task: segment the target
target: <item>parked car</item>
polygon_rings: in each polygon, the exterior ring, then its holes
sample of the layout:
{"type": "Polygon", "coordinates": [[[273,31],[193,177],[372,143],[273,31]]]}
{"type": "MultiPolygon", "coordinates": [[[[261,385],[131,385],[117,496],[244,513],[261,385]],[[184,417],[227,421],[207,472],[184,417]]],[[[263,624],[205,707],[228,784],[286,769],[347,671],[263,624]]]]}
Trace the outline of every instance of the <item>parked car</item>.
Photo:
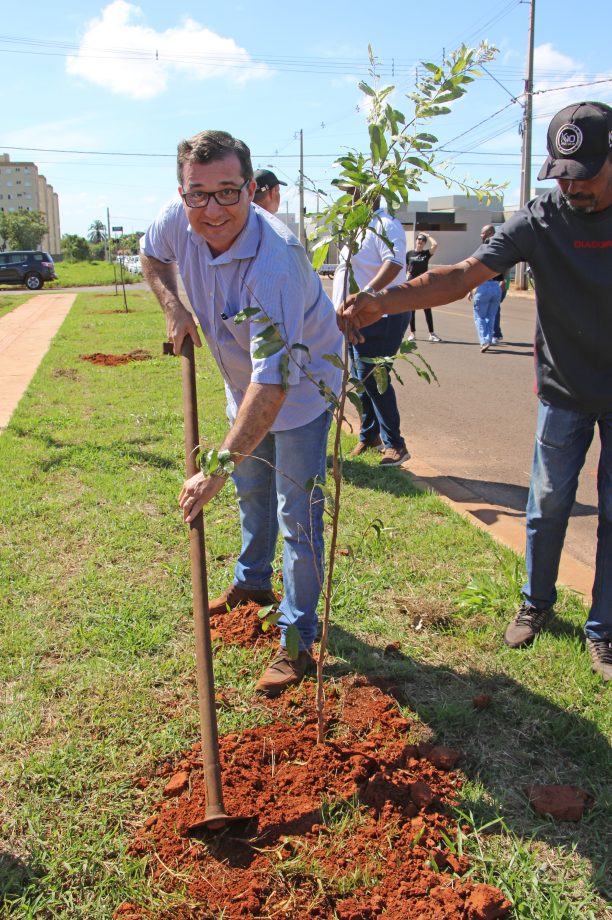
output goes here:
{"type": "Polygon", "coordinates": [[[45,282],[56,279],[56,275],[53,261],[49,253],[38,251],[13,251],[0,253],[0,284],[11,284],[24,285],[30,290],[38,290],[42,288],[45,282]]]}
{"type": "Polygon", "coordinates": [[[139,255],[132,255],[124,257],[123,263],[124,261],[124,270],[125,270],[131,273],[142,273],[142,268],[141,263],[139,255]]]}

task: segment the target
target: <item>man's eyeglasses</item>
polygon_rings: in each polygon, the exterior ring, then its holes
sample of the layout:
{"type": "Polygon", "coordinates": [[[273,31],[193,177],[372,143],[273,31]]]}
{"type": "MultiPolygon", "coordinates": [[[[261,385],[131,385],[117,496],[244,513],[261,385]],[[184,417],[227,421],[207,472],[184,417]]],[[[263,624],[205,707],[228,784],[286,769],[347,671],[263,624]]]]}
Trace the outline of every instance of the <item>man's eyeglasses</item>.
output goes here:
{"type": "Polygon", "coordinates": [[[208,192],[200,190],[196,190],[185,193],[181,191],[181,196],[188,207],[193,208],[203,208],[207,206],[212,197],[219,206],[231,206],[235,205],[239,202],[242,191],[250,180],[247,178],[239,188],[229,187],[221,189],[215,192],[208,192]]]}
{"type": "Polygon", "coordinates": [[[426,242],[427,240],[427,238],[425,237],[417,237],[417,242],[426,242]]]}

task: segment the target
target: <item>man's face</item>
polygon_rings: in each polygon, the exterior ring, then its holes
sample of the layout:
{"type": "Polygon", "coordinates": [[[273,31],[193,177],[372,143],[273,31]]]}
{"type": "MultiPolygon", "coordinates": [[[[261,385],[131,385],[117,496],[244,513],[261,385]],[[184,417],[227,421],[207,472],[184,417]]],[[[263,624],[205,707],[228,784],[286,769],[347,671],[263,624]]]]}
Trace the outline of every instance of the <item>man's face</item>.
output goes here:
{"type": "MultiPolygon", "coordinates": [[[[250,203],[253,199],[256,183],[252,179],[242,190],[238,203],[234,205],[219,205],[214,198],[210,198],[206,207],[190,208],[183,202],[186,214],[193,230],[205,239],[215,256],[227,251],[244,227],[248,219],[250,203]]],[[[240,167],[240,162],[236,154],[232,153],[222,159],[206,163],[186,163],[183,167],[183,183],[178,192],[202,191],[215,192],[229,188],[239,189],[244,182],[240,167]]]]}
{"type": "Polygon", "coordinates": [[[566,201],[573,210],[580,213],[591,213],[601,211],[612,205],[612,163],[608,159],[598,174],[590,180],[582,180],[556,179],[558,185],[566,201]]]}
{"type": "Polygon", "coordinates": [[[416,247],[417,251],[422,251],[424,248],[427,241],[428,240],[424,237],[418,236],[416,239],[416,247]]]}
{"type": "Polygon", "coordinates": [[[494,235],[495,231],[493,227],[488,225],[483,227],[480,233],[482,243],[486,242],[494,235]]]}

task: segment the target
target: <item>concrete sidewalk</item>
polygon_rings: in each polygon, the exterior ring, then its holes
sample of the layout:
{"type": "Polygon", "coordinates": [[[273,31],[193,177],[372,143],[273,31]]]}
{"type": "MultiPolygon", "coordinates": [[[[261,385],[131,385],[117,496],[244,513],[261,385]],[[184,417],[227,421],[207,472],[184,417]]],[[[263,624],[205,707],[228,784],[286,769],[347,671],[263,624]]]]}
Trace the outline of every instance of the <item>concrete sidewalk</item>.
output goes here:
{"type": "Polygon", "coordinates": [[[0,430],[6,427],[18,403],[33,377],[53,338],[73,305],[76,294],[50,293],[36,295],[0,319],[0,430]]]}

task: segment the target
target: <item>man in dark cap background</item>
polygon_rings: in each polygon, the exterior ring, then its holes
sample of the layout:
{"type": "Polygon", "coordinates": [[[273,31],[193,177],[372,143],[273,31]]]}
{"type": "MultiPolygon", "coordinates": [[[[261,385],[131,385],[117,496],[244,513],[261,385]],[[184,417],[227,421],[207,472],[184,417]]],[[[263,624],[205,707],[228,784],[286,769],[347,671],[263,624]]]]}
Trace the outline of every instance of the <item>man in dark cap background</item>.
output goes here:
{"type": "Polygon", "coordinates": [[[280,185],[286,186],[288,184],[278,179],[273,171],[266,169],[260,169],[254,172],[254,178],[257,185],[254,197],[254,203],[272,214],[276,214],[280,206],[280,185]]]}
{"type": "Polygon", "coordinates": [[[598,474],[599,510],[598,537],[592,603],[585,626],[586,643],[594,671],[606,681],[612,680],[612,107],[600,102],[579,102],[562,109],[550,122],[547,139],[548,156],[537,179],[556,179],[557,187],[529,202],[497,230],[494,236],[468,259],[455,265],[436,267],[412,281],[374,295],[362,292],[347,299],[340,321],[352,340],[360,341],[360,328],[378,320],[380,316],[445,304],[465,296],[470,290],[521,262],[529,262],[535,279],[537,315],[535,343],[535,364],[539,405],[535,448],[527,511],[526,583],[522,590],[524,600],[506,631],[505,642],[514,649],[529,644],[550,618],[556,598],[556,581],[567,524],[574,503],[579,475],[597,426],[602,440],[598,474]]]}

